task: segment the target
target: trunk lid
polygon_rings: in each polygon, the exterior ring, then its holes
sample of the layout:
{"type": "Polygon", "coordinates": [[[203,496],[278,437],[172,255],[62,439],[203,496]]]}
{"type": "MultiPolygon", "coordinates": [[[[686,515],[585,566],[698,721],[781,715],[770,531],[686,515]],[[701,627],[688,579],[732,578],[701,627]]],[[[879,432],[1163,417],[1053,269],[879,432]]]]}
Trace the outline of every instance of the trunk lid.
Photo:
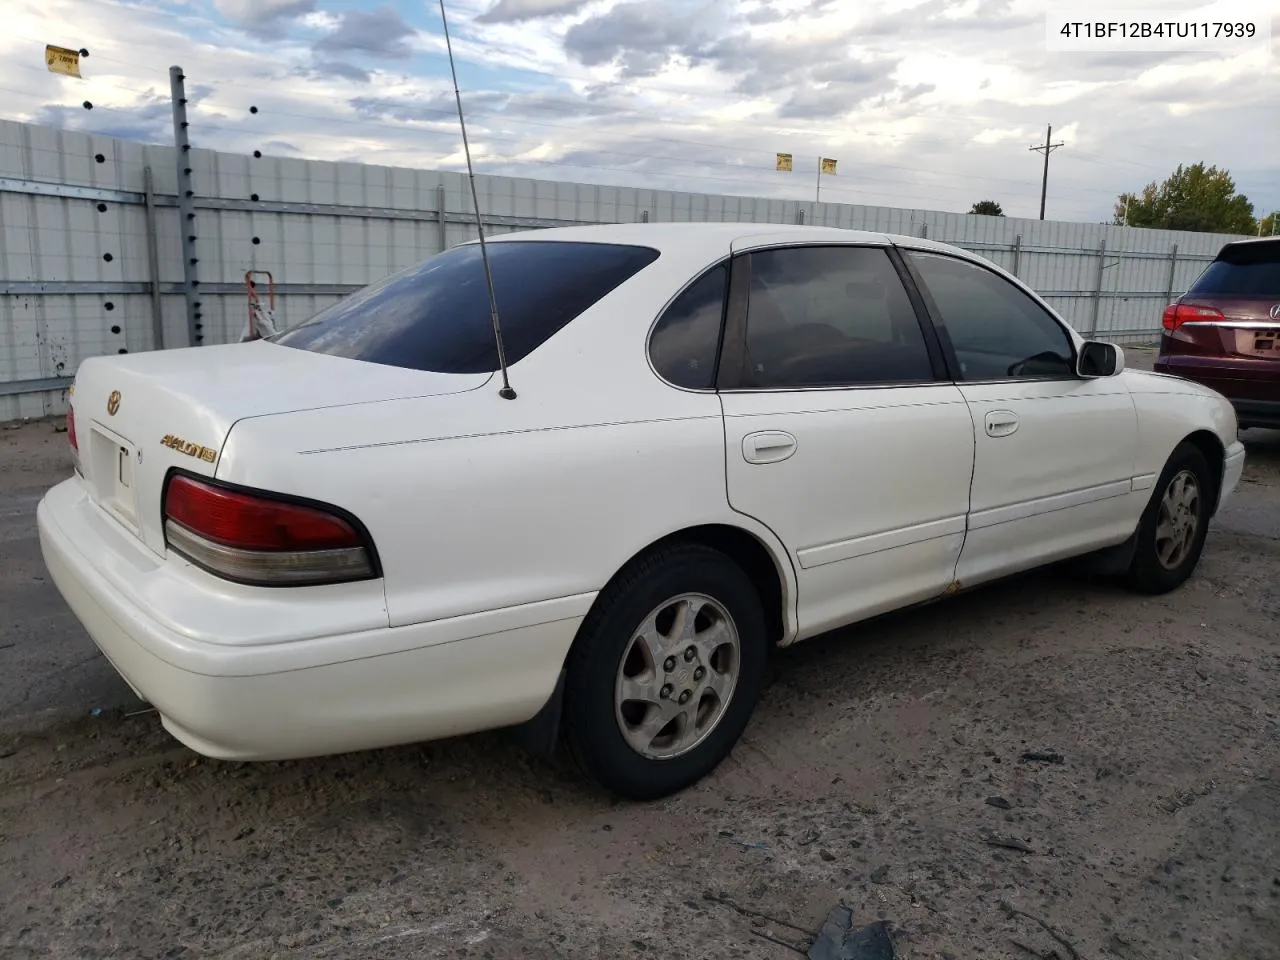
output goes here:
{"type": "Polygon", "coordinates": [[[219,454],[233,425],[244,418],[468,391],[482,386],[492,374],[439,374],[346,359],[259,341],[86,359],[78,369],[72,395],[80,470],[91,498],[159,555],[165,553],[161,499],[165,478],[172,467],[212,478],[217,472],[219,454]]]}
{"type": "Polygon", "coordinates": [[[1179,332],[1185,334],[1187,344],[1200,349],[1186,351],[1218,356],[1280,361],[1280,322],[1270,315],[1280,304],[1280,293],[1274,297],[1230,298],[1189,294],[1180,299],[1180,304],[1217,309],[1222,313],[1222,319],[1204,323],[1189,323],[1179,326],[1179,332]]]}

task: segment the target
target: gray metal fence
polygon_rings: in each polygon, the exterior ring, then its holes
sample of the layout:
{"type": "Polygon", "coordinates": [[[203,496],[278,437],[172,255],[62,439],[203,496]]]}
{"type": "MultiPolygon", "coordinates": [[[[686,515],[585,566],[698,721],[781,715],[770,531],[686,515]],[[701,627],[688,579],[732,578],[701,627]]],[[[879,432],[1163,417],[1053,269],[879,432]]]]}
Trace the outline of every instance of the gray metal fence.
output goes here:
{"type": "MultiPolygon", "coordinates": [[[[278,319],[294,324],[364,285],[475,235],[469,194],[462,173],[188,151],[0,120],[0,420],[59,413],[65,409],[65,389],[80,360],[94,355],[225,342],[238,336],[246,317],[245,271],[268,270],[276,281],[278,319]]],[[[672,192],[481,176],[477,178],[486,229],[493,233],[584,223],[699,220],[816,224],[930,237],[972,250],[1013,271],[1041,293],[1080,331],[1123,343],[1153,339],[1164,303],[1187,286],[1230,236],[1133,229],[1107,225],[1009,219],[906,209],[672,192]]]]}

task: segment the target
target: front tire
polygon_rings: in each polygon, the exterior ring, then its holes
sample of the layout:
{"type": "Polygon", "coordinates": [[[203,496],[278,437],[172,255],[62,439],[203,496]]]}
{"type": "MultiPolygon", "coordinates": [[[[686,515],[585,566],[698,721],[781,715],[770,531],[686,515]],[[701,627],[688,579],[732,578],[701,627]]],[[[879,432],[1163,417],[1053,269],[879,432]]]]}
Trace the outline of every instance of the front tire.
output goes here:
{"type": "Polygon", "coordinates": [[[719,551],[697,544],[676,544],[653,551],[633,563],[606,588],[584,622],[570,660],[565,692],[565,732],[571,752],[585,773],[616,794],[632,800],[651,800],[675,793],[703,778],[727,756],[747,725],[760,692],[767,653],[767,631],[763,609],[751,580],[739,566],[719,551]]]}
{"type": "Polygon", "coordinates": [[[1126,577],[1128,585],[1139,592],[1157,594],[1169,592],[1183,584],[1196,568],[1202,553],[1212,509],[1211,499],[1216,488],[1209,465],[1203,453],[1191,443],[1183,442],[1174,450],[1157,483],[1151,500],[1142,517],[1138,532],[1135,553],[1126,577]]]}

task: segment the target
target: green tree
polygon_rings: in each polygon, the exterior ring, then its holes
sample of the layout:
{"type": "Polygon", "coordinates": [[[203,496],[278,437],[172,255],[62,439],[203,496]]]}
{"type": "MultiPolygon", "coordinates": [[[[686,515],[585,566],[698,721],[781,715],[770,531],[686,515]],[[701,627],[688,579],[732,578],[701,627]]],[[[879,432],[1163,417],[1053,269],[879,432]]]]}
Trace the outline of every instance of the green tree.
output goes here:
{"type": "Polygon", "coordinates": [[[1274,212],[1258,220],[1258,226],[1255,231],[1260,235],[1265,236],[1280,235],[1280,212],[1274,212]]]}
{"type": "Polygon", "coordinates": [[[1004,215],[1001,205],[997,202],[992,200],[982,200],[973,204],[969,214],[1003,217],[1004,215]]]}
{"type": "Polygon", "coordinates": [[[1257,227],[1251,202],[1242,194],[1237,193],[1234,181],[1228,171],[1201,162],[1184,167],[1181,163],[1172,175],[1162,183],[1151,182],[1138,194],[1122,193],[1116,202],[1114,223],[1132,226],[1199,232],[1246,234],[1254,233],[1257,227]]]}

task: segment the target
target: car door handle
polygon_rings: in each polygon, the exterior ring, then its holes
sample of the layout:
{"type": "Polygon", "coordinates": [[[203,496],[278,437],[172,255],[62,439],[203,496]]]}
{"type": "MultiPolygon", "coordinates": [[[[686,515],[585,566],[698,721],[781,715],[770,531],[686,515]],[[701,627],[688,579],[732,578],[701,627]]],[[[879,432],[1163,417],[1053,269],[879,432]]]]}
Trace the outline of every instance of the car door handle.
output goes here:
{"type": "Polygon", "coordinates": [[[988,436],[999,438],[1010,436],[1018,430],[1019,422],[1015,414],[1009,411],[991,411],[985,415],[985,429],[988,436]]]}
{"type": "Polygon", "coordinates": [[[776,463],[791,457],[797,448],[797,439],[792,435],[782,431],[763,431],[747,435],[742,441],[742,450],[744,458],[747,462],[759,464],[776,463]]]}

